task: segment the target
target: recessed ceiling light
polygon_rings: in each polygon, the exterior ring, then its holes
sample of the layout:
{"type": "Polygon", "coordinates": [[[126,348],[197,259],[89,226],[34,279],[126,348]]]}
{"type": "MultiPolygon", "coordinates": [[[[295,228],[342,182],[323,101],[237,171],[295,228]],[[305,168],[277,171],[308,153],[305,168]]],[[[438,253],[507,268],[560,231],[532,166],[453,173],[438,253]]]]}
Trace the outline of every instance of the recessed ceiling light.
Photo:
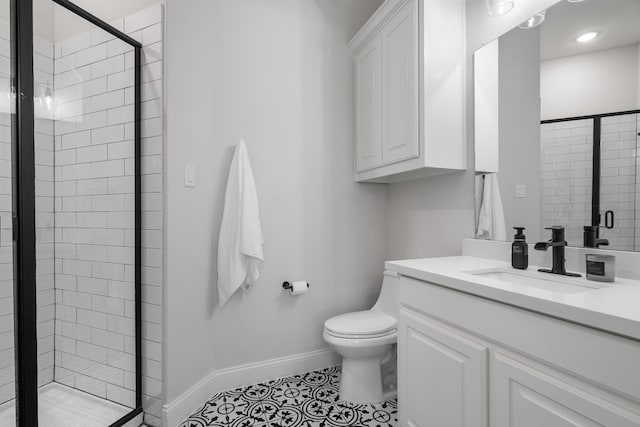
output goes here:
{"type": "Polygon", "coordinates": [[[524,29],[531,29],[536,27],[540,25],[544,22],[546,14],[546,10],[543,11],[538,13],[534,15],[519,25],[519,28],[524,29]]]}
{"type": "Polygon", "coordinates": [[[503,15],[511,11],[514,7],[514,1],[510,0],[487,0],[486,3],[487,7],[488,15],[493,17],[503,15]]]}
{"type": "Polygon", "coordinates": [[[582,2],[585,0],[566,0],[571,3],[577,3],[582,2]]]}
{"type": "Polygon", "coordinates": [[[577,42],[582,43],[586,43],[598,37],[599,33],[595,31],[590,31],[579,36],[576,40],[577,42]]]}

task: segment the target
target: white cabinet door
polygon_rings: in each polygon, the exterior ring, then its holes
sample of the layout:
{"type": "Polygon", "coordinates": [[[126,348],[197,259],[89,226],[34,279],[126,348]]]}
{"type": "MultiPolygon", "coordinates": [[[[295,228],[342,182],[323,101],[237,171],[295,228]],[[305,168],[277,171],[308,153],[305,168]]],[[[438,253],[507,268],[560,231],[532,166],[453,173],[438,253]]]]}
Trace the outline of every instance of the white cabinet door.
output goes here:
{"type": "Polygon", "coordinates": [[[412,0],[405,5],[384,27],[381,32],[382,71],[382,163],[385,165],[417,157],[420,153],[419,144],[419,97],[418,74],[418,0],[412,0]]]}
{"type": "Polygon", "coordinates": [[[491,372],[491,427],[640,427],[640,412],[637,406],[633,405],[603,390],[589,390],[577,381],[561,379],[557,373],[539,367],[534,367],[525,360],[516,360],[506,355],[497,352],[492,355],[491,372]]]}
{"type": "Polygon", "coordinates": [[[459,427],[487,427],[487,348],[483,345],[475,342],[448,326],[441,324],[407,308],[403,308],[401,312],[398,365],[400,369],[399,385],[400,425],[414,427],[432,427],[436,426],[459,427]]]}
{"type": "Polygon", "coordinates": [[[355,55],[355,84],[356,138],[356,168],[358,172],[368,170],[380,166],[382,162],[381,121],[381,79],[380,74],[381,68],[380,37],[375,37],[355,55]]]}

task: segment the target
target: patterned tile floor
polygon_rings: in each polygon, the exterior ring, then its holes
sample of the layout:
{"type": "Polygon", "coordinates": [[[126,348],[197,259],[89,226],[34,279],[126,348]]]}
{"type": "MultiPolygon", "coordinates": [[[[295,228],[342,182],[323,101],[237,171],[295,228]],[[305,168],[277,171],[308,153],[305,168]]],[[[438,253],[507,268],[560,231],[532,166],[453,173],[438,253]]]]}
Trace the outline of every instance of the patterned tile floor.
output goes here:
{"type": "Polygon", "coordinates": [[[352,427],[397,427],[397,404],[396,400],[375,404],[352,404],[339,400],[340,366],[325,369],[275,380],[231,391],[221,392],[214,396],[186,421],[179,427],[309,427],[347,426],[352,427]]]}

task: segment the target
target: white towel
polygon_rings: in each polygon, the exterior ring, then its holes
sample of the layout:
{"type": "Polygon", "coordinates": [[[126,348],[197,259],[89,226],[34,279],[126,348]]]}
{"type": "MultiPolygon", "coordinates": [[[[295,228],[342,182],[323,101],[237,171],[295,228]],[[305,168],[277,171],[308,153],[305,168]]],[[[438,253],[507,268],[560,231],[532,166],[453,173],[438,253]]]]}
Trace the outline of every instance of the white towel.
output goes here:
{"type": "Polygon", "coordinates": [[[218,294],[220,306],[224,305],[231,296],[243,285],[245,289],[249,289],[259,278],[259,268],[263,260],[263,238],[259,216],[259,208],[256,188],[245,142],[241,140],[237,146],[232,160],[226,189],[223,215],[218,244],[218,294]]]}
{"type": "Polygon", "coordinates": [[[484,174],[478,174],[475,178],[475,218],[476,232],[477,232],[479,221],[479,217],[480,211],[482,204],[484,188],[484,174]]]}
{"type": "Polygon", "coordinates": [[[497,174],[486,174],[484,180],[484,186],[482,196],[482,203],[480,207],[477,230],[476,234],[478,238],[499,241],[506,241],[506,224],[503,205],[501,198],[497,174]]]}

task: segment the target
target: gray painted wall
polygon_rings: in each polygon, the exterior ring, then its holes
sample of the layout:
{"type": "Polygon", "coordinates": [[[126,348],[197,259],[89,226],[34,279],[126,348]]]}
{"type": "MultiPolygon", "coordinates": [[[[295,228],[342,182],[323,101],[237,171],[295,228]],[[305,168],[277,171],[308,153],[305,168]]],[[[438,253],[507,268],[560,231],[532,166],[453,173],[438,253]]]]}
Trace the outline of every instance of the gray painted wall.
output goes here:
{"type": "Polygon", "coordinates": [[[541,62],[542,119],[555,119],[638,109],[640,102],[638,95],[640,78],[639,45],[630,45],[541,62]]]}
{"type": "Polygon", "coordinates": [[[515,29],[500,38],[499,71],[499,117],[500,138],[499,145],[499,178],[507,228],[507,239],[511,240],[514,226],[525,226],[529,241],[538,241],[545,236],[540,236],[540,96],[540,45],[539,28],[528,30],[515,29]],[[526,185],[526,198],[516,198],[516,185],[526,185]]]}
{"type": "Polygon", "coordinates": [[[166,256],[165,400],[170,403],[214,370],[326,348],[322,335],[323,321],[336,314],[370,307],[379,293],[387,245],[387,186],[353,183],[353,106],[352,57],[346,43],[380,3],[369,0],[330,1],[322,0],[224,0],[181,0],[179,5],[168,4],[168,102],[166,256]],[[228,169],[235,144],[240,137],[246,140],[257,185],[265,244],[265,260],[258,283],[249,293],[236,295],[222,308],[217,307],[217,243],[228,169]],[[312,284],[309,294],[294,298],[282,292],[281,283],[288,279],[305,279],[312,284]],[[184,163],[196,165],[196,186],[193,190],[183,187],[184,163]]]}

